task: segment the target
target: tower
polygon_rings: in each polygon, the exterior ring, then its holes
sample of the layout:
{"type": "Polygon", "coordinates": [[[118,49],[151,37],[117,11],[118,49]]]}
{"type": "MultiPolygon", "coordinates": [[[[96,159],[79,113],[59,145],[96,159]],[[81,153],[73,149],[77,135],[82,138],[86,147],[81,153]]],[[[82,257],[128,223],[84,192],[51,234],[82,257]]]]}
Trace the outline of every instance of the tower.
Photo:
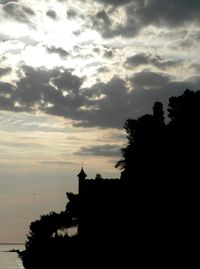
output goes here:
{"type": "Polygon", "coordinates": [[[85,180],[87,176],[83,169],[83,166],[79,174],[77,175],[78,179],[78,190],[79,200],[79,204],[78,221],[78,234],[81,235],[84,229],[83,227],[84,213],[84,207],[83,203],[84,203],[83,195],[84,191],[83,193],[84,180],[85,180]]]}
{"type": "Polygon", "coordinates": [[[83,166],[80,172],[77,176],[79,180],[78,183],[78,193],[80,196],[82,183],[86,178],[87,176],[83,169],[83,166]]]}

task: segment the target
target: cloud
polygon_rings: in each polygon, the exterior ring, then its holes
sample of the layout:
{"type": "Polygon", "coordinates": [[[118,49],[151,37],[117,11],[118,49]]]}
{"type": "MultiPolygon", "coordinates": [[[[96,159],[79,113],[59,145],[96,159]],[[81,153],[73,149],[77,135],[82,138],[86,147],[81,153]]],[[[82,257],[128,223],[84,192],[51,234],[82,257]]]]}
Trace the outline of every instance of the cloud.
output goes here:
{"type": "Polygon", "coordinates": [[[148,56],[144,53],[141,53],[137,54],[133,56],[127,58],[125,62],[124,66],[128,68],[136,67],[142,65],[151,63],[150,62],[150,60],[148,56]]]}
{"type": "Polygon", "coordinates": [[[70,19],[74,19],[77,15],[77,13],[75,9],[69,8],[67,11],[67,18],[70,19]]]}
{"type": "Polygon", "coordinates": [[[107,58],[112,58],[114,55],[114,53],[112,49],[107,49],[104,53],[104,57],[107,58]]]}
{"type": "Polygon", "coordinates": [[[77,155],[89,155],[111,157],[119,157],[121,154],[121,150],[120,152],[121,147],[118,145],[114,145],[107,144],[103,145],[83,147],[79,150],[81,151],[76,152],[77,155]]]}
{"type": "Polygon", "coordinates": [[[18,0],[0,0],[0,4],[3,4],[1,5],[11,2],[18,2],[18,0]]]}
{"type": "Polygon", "coordinates": [[[1,77],[10,73],[12,69],[8,67],[4,68],[0,68],[0,77],[1,77]]]}
{"type": "Polygon", "coordinates": [[[47,113],[71,118],[71,114],[76,111],[77,108],[82,105],[82,97],[79,92],[79,88],[84,80],[71,74],[71,70],[65,70],[58,68],[50,70],[39,68],[34,69],[34,68],[27,66],[23,66],[22,69],[25,75],[25,76],[17,81],[15,86],[9,83],[0,82],[0,109],[5,110],[16,111],[20,112],[21,111],[33,112],[39,110],[43,111],[47,113]]]}
{"type": "Polygon", "coordinates": [[[53,10],[51,9],[47,11],[46,15],[52,19],[55,20],[57,19],[57,13],[53,10]]]}
{"type": "Polygon", "coordinates": [[[168,84],[169,84],[172,77],[163,73],[159,73],[148,71],[143,71],[135,74],[129,79],[136,88],[141,86],[141,84],[144,89],[157,88],[164,87],[168,84]]]}
{"type": "Polygon", "coordinates": [[[73,74],[69,71],[67,70],[61,73],[56,77],[52,79],[53,84],[57,86],[59,90],[65,90],[69,93],[68,94],[74,95],[72,94],[78,94],[80,88],[84,80],[75,75],[71,75],[73,74]]]}
{"type": "Polygon", "coordinates": [[[186,25],[199,24],[200,20],[200,2],[195,0],[190,1],[184,0],[178,0],[174,1],[164,0],[156,1],[158,0],[142,0],[122,1],[106,0],[102,0],[99,2],[112,5],[112,7],[120,9],[119,12],[123,9],[125,13],[125,18],[120,20],[116,23],[114,19],[115,14],[113,9],[108,9],[101,11],[97,13],[95,18],[91,17],[94,22],[94,27],[102,34],[104,38],[111,38],[115,36],[122,36],[128,38],[135,36],[144,28],[148,26],[155,26],[160,28],[183,27],[186,25]]]}
{"type": "Polygon", "coordinates": [[[5,82],[0,81],[0,94],[12,94],[14,89],[14,86],[12,84],[5,82]]]}
{"type": "Polygon", "coordinates": [[[133,0],[99,0],[99,2],[100,2],[111,5],[116,6],[125,5],[133,0]]]}
{"type": "Polygon", "coordinates": [[[100,73],[105,73],[109,72],[109,68],[105,66],[98,68],[97,72],[98,71],[100,73]]]}
{"type": "Polygon", "coordinates": [[[11,2],[7,2],[7,3],[3,5],[3,9],[6,15],[15,20],[22,23],[26,23],[30,25],[32,24],[30,18],[34,16],[35,16],[35,12],[29,7],[21,4],[17,2],[13,2],[13,1],[11,2]]]}
{"type": "Polygon", "coordinates": [[[69,54],[66,50],[62,49],[64,48],[58,47],[58,48],[54,46],[50,46],[52,47],[48,47],[46,48],[49,53],[53,53],[57,54],[62,58],[64,58],[70,55],[69,54]]]}
{"type": "Polygon", "coordinates": [[[176,67],[180,66],[183,61],[179,59],[175,60],[169,59],[166,60],[161,57],[157,55],[148,54],[144,53],[139,53],[127,58],[124,64],[124,67],[128,69],[136,68],[137,67],[143,65],[151,65],[157,68],[164,69],[166,69],[172,67],[176,67]]]}
{"type": "Polygon", "coordinates": [[[56,160],[41,160],[37,162],[39,162],[39,163],[47,165],[77,165],[77,163],[73,162],[64,161],[56,160]]]}
{"type": "Polygon", "coordinates": [[[112,21],[111,19],[105,10],[100,10],[102,11],[98,11],[95,16],[92,16],[91,19],[93,23],[93,28],[102,33],[104,37],[105,36],[109,35],[108,36],[112,34],[112,31],[110,29],[112,25],[112,21]]]}
{"type": "MultiPolygon", "coordinates": [[[[167,0],[155,1],[157,0],[150,0],[146,1],[140,1],[141,2],[137,7],[134,15],[137,14],[140,19],[142,25],[146,25],[153,24],[159,26],[163,26],[161,25],[172,27],[170,26],[175,26],[175,27],[184,25],[184,23],[189,23],[197,21],[199,22],[200,6],[200,2],[195,0],[189,2],[186,0],[177,0],[172,2],[167,0]]],[[[131,8],[127,14],[131,17],[131,8]]],[[[139,1],[135,1],[138,2],[139,4],[139,1]]]]}
{"type": "Polygon", "coordinates": [[[87,88],[83,88],[83,79],[73,74],[73,70],[60,68],[56,68],[49,70],[42,68],[34,68],[23,65],[22,70],[25,75],[17,81],[15,85],[3,82],[0,83],[0,109],[5,110],[19,112],[32,112],[41,111],[47,114],[64,117],[64,118],[71,119],[75,127],[121,128],[127,118],[136,118],[146,113],[151,113],[154,101],[162,101],[166,107],[169,97],[179,95],[187,88],[194,90],[198,89],[200,81],[200,76],[195,76],[183,81],[178,81],[173,77],[165,73],[160,73],[144,70],[134,74],[125,80],[115,76],[109,81],[105,83],[99,82],[87,88]]]}
{"type": "Polygon", "coordinates": [[[45,148],[48,146],[40,143],[32,143],[26,142],[28,143],[23,142],[25,143],[19,142],[14,143],[8,142],[4,142],[2,146],[3,147],[9,147],[13,149],[14,148],[20,149],[21,147],[22,149],[29,148],[45,148]]]}

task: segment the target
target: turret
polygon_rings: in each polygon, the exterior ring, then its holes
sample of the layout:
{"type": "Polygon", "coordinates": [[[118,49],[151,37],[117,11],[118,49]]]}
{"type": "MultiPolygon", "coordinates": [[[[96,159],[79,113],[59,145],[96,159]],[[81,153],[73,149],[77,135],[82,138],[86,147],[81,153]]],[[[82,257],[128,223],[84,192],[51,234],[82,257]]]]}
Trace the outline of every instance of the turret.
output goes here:
{"type": "Polygon", "coordinates": [[[84,180],[87,176],[83,169],[83,166],[80,172],[77,176],[79,179],[80,180],[84,180]]]}
{"type": "Polygon", "coordinates": [[[84,171],[82,166],[82,168],[80,172],[77,176],[79,180],[78,185],[78,192],[80,196],[81,186],[81,182],[85,180],[87,176],[87,175],[84,171]]]}

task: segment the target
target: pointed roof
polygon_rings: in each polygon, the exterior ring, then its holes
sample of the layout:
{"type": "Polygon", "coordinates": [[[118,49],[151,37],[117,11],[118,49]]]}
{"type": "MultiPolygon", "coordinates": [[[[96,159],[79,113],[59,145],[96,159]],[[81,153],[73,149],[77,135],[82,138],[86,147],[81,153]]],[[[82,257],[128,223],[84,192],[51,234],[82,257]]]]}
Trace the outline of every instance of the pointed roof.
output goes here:
{"type": "Polygon", "coordinates": [[[87,175],[84,171],[82,166],[82,168],[80,172],[77,176],[80,178],[86,178],[87,176],[87,175]]]}

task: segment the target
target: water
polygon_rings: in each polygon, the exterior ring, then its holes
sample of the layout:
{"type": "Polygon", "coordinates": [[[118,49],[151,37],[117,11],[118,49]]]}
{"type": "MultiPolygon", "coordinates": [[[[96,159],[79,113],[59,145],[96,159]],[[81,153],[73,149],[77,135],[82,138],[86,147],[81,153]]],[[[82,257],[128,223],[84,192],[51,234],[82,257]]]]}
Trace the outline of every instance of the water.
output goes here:
{"type": "Polygon", "coordinates": [[[24,245],[12,244],[0,244],[0,269],[24,269],[24,268],[20,259],[19,258],[17,253],[13,252],[6,252],[4,251],[8,251],[12,249],[17,249],[22,250],[24,249],[24,245]]]}

